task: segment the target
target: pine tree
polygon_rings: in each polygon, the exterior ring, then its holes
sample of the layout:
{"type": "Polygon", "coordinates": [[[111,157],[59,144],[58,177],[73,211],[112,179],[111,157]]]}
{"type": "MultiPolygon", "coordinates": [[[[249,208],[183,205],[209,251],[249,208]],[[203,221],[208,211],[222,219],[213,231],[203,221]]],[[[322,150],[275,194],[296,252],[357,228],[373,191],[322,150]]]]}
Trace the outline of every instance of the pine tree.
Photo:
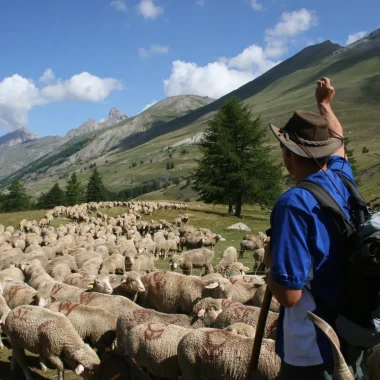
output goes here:
{"type": "Polygon", "coordinates": [[[228,204],[230,213],[235,204],[236,210],[236,216],[240,217],[243,203],[251,203],[272,204],[281,192],[280,182],[281,176],[281,168],[271,156],[270,148],[266,147],[267,139],[267,133],[262,124],[260,118],[253,119],[251,112],[247,107],[240,104],[238,98],[229,98],[219,110],[213,119],[209,121],[200,148],[203,155],[202,159],[198,160],[198,167],[194,173],[194,188],[205,203],[215,203],[228,204]]]}
{"type": "Polygon", "coordinates": [[[80,203],[81,197],[81,193],[80,184],[77,177],[75,171],[67,182],[66,191],[67,204],[70,206],[76,205],[76,204],[80,203]]]}
{"type": "Polygon", "coordinates": [[[18,180],[14,180],[8,188],[8,193],[3,196],[3,211],[7,212],[14,211],[19,211],[28,210],[31,206],[31,202],[29,197],[27,196],[25,186],[18,180]]]}
{"type": "Polygon", "coordinates": [[[89,180],[86,191],[86,201],[89,202],[98,202],[107,200],[107,191],[104,185],[101,177],[96,168],[95,168],[89,180]]]}
{"type": "Polygon", "coordinates": [[[67,200],[65,192],[61,189],[58,183],[55,183],[51,189],[46,193],[42,194],[39,198],[37,202],[37,207],[41,209],[50,209],[55,207],[58,206],[66,205],[67,204],[67,200]]]}

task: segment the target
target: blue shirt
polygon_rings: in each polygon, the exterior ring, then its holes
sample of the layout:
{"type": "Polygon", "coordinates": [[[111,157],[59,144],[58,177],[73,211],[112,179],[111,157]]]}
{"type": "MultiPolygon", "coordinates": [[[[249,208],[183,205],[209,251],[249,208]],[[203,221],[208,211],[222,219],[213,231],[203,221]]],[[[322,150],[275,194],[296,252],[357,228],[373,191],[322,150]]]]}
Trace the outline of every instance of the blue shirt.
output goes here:
{"type": "MultiPolygon", "coordinates": [[[[271,216],[272,233],[271,242],[273,261],[273,266],[271,270],[271,277],[274,282],[295,289],[302,289],[302,295],[300,301],[294,306],[290,308],[281,307],[276,340],[276,353],[288,364],[298,366],[310,366],[333,360],[331,349],[328,340],[307,317],[307,311],[312,311],[326,320],[325,310],[335,307],[340,298],[342,289],[339,236],[330,216],[321,210],[314,196],[307,190],[296,187],[284,193],[277,201],[271,216]]],[[[330,193],[344,211],[349,219],[349,208],[347,204],[350,195],[338,173],[342,173],[346,177],[353,181],[352,169],[347,160],[339,156],[333,156],[328,159],[328,170],[312,174],[307,179],[318,183],[330,193]]]]}

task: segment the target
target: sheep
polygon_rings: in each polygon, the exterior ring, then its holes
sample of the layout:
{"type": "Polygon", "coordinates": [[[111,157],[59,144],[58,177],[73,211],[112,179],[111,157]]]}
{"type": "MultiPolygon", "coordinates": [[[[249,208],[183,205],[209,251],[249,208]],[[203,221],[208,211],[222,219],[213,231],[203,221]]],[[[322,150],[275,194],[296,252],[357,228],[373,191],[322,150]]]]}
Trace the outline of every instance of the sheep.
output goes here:
{"type": "Polygon", "coordinates": [[[180,341],[185,336],[191,331],[190,329],[174,325],[168,325],[160,323],[146,323],[137,326],[124,334],[123,345],[126,354],[130,355],[140,367],[147,370],[147,372],[155,376],[170,379],[177,379],[181,374],[181,370],[177,358],[177,348],[180,341]]]}
{"type": "Polygon", "coordinates": [[[254,339],[255,338],[256,330],[254,327],[241,322],[237,322],[223,329],[225,330],[235,334],[241,335],[250,338],[254,339]]]}
{"type": "MultiPolygon", "coordinates": [[[[2,324],[3,325],[6,319],[6,318],[11,310],[7,304],[6,301],[2,295],[0,293],[0,328],[2,324]]],[[[0,331],[0,349],[4,349],[4,345],[1,338],[1,328],[0,331]]]]}
{"type": "Polygon", "coordinates": [[[126,256],[125,260],[125,264],[126,268],[128,268],[132,271],[142,272],[149,273],[157,270],[154,265],[155,260],[156,260],[154,256],[151,254],[142,254],[136,257],[126,256]]]}
{"type": "Polygon", "coordinates": [[[93,275],[97,275],[101,266],[102,266],[103,261],[100,257],[96,257],[84,263],[82,267],[80,268],[78,273],[84,276],[93,275]]]}
{"type": "Polygon", "coordinates": [[[258,249],[254,250],[253,254],[254,262],[254,263],[253,271],[256,275],[257,271],[262,271],[265,269],[263,268],[264,262],[263,264],[265,253],[265,249],[263,248],[258,249]]]}
{"type": "Polygon", "coordinates": [[[237,252],[235,247],[229,247],[223,251],[222,257],[220,261],[215,267],[216,271],[219,272],[224,272],[227,267],[231,264],[235,262],[237,262],[237,252]]]}
{"type": "Polygon", "coordinates": [[[240,246],[240,256],[238,257],[242,258],[245,251],[254,251],[258,249],[263,248],[263,242],[259,239],[255,239],[257,240],[245,240],[241,241],[240,246]]]}
{"type": "MultiPolygon", "coordinates": [[[[248,378],[248,371],[253,345],[253,339],[229,331],[205,328],[201,328],[190,332],[182,338],[178,345],[177,355],[182,373],[183,380],[207,380],[214,377],[218,373],[218,379],[223,380],[244,380],[248,378]]],[[[270,339],[264,339],[262,343],[258,368],[256,373],[252,380],[275,380],[279,373],[281,362],[280,358],[275,353],[275,341],[270,339]]]]}
{"type": "MultiPolygon", "coordinates": [[[[260,308],[244,305],[240,303],[229,301],[231,300],[205,298],[196,304],[193,309],[192,314],[202,318],[206,327],[224,328],[234,323],[240,322],[245,323],[256,328],[258,321],[260,310],[260,308]]],[[[278,313],[269,312],[266,323],[265,336],[268,337],[275,338],[275,330],[279,316],[278,313]]]]}
{"type": "Polygon", "coordinates": [[[48,274],[50,274],[53,267],[57,264],[65,263],[69,266],[72,272],[78,272],[78,267],[77,265],[74,257],[69,255],[65,255],[63,256],[57,257],[49,261],[47,265],[44,266],[44,268],[48,274]]]}
{"type": "Polygon", "coordinates": [[[116,327],[117,317],[102,308],[63,301],[65,302],[53,302],[48,308],[53,311],[58,312],[66,316],[70,321],[79,335],[84,340],[89,340],[91,343],[97,350],[101,356],[107,348],[112,348],[112,346],[116,337],[116,327]]]}
{"type": "Polygon", "coordinates": [[[187,314],[191,312],[194,305],[204,296],[211,293],[216,298],[224,297],[227,298],[232,294],[232,285],[228,280],[221,277],[209,278],[201,278],[194,276],[186,276],[172,272],[162,271],[164,272],[152,272],[146,275],[142,279],[146,291],[138,296],[137,302],[144,307],[153,308],[161,312],[170,313],[182,313],[187,314]]]}
{"type": "Polygon", "coordinates": [[[197,236],[191,235],[186,237],[182,237],[181,236],[179,245],[180,245],[181,250],[182,252],[184,248],[189,249],[195,249],[202,248],[204,244],[205,240],[204,238],[200,238],[197,236]]]}
{"type": "Polygon", "coordinates": [[[95,275],[83,275],[79,273],[74,273],[65,278],[66,279],[62,282],[65,284],[71,285],[81,289],[88,289],[94,286],[94,280],[95,280],[97,276],[95,275]]]}
{"type": "Polygon", "coordinates": [[[15,267],[11,267],[0,271],[0,278],[2,277],[11,279],[14,281],[21,281],[23,282],[25,278],[22,272],[19,268],[15,267]]]}
{"type": "Polygon", "coordinates": [[[182,270],[183,274],[191,274],[193,268],[204,268],[206,274],[213,272],[212,261],[214,257],[214,252],[205,248],[200,249],[187,251],[178,256],[178,255],[173,256],[173,257],[169,262],[172,272],[178,265],[182,270]]]}
{"type": "Polygon", "coordinates": [[[57,264],[52,268],[50,273],[52,278],[56,281],[61,282],[62,282],[71,274],[71,270],[69,266],[65,263],[59,263],[61,264],[57,264]]]}
{"type": "Polygon", "coordinates": [[[119,270],[123,274],[125,271],[125,258],[121,255],[117,253],[118,254],[113,254],[109,257],[103,261],[102,270],[101,268],[101,273],[106,274],[114,274],[119,270]]]}
{"type": "Polygon", "coordinates": [[[379,366],[380,360],[379,361],[380,355],[380,344],[378,344],[373,347],[366,350],[364,355],[369,379],[376,380],[380,380],[380,364],[379,366]]]}
{"type": "Polygon", "coordinates": [[[61,360],[62,356],[67,361],[68,365],[71,369],[75,369],[77,375],[94,372],[100,361],[95,351],[83,342],[69,320],[64,315],[46,309],[35,306],[19,306],[9,313],[4,325],[4,329],[12,347],[12,368],[17,361],[23,371],[27,380],[32,380],[31,373],[27,366],[24,349],[40,356],[42,366],[46,369],[44,362],[48,362],[56,368],[58,373],[58,380],[63,380],[64,365],[61,360]]]}
{"type": "Polygon", "coordinates": [[[28,285],[29,285],[37,290],[41,287],[50,282],[54,282],[54,279],[46,273],[45,269],[41,267],[40,263],[36,260],[34,260],[30,262],[25,264],[25,268],[24,273],[25,271],[26,278],[28,285]]]}
{"type": "Polygon", "coordinates": [[[112,295],[121,295],[133,300],[135,302],[137,298],[139,292],[144,292],[145,288],[141,280],[141,274],[135,271],[131,271],[124,275],[122,280],[119,286],[113,288],[112,295]]]}
{"type": "Polygon", "coordinates": [[[213,251],[215,247],[218,242],[218,241],[222,239],[222,236],[218,234],[218,235],[214,233],[212,237],[207,237],[205,238],[203,246],[206,247],[211,247],[211,248],[213,251]]]}
{"type": "Polygon", "coordinates": [[[19,306],[31,304],[37,292],[38,291],[24,283],[18,283],[10,282],[5,285],[4,290],[4,298],[11,309],[13,309],[19,306]]]}
{"type": "Polygon", "coordinates": [[[239,262],[235,262],[230,264],[225,268],[225,273],[227,276],[244,275],[245,273],[245,272],[249,271],[249,267],[243,266],[245,265],[239,262]]]}
{"type": "Polygon", "coordinates": [[[231,293],[231,300],[235,302],[239,302],[244,304],[253,301],[251,301],[253,297],[257,290],[257,286],[255,284],[244,282],[245,281],[236,280],[233,278],[229,278],[229,280],[233,285],[231,293]]]}
{"type": "MultiPolygon", "coordinates": [[[[257,307],[261,307],[263,303],[265,291],[267,285],[263,285],[257,289],[252,299],[252,305],[257,307]]],[[[270,306],[270,311],[278,313],[280,309],[280,305],[278,301],[273,297],[270,306]]]]}
{"type": "Polygon", "coordinates": [[[178,244],[176,240],[174,239],[170,240],[166,240],[162,239],[161,241],[160,239],[156,246],[156,252],[157,252],[166,259],[167,256],[169,252],[175,252],[175,254],[178,250],[178,244]]]}

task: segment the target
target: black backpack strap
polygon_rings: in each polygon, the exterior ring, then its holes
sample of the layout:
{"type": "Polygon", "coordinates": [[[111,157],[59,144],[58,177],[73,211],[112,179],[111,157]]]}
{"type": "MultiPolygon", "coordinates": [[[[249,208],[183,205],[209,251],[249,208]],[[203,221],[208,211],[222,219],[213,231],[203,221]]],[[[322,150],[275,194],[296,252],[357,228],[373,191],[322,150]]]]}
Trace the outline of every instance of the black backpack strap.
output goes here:
{"type": "Polygon", "coordinates": [[[355,211],[356,223],[359,225],[365,222],[369,215],[368,207],[367,204],[362,195],[354,183],[346,177],[340,173],[339,174],[339,175],[341,179],[346,186],[354,202],[355,211]]]}
{"type": "Polygon", "coordinates": [[[316,199],[320,207],[328,211],[333,215],[333,219],[339,230],[341,235],[347,238],[352,235],[355,229],[351,223],[347,218],[346,215],[334,198],[320,185],[318,183],[308,180],[302,180],[298,185],[299,188],[302,188],[310,192],[316,199]]]}

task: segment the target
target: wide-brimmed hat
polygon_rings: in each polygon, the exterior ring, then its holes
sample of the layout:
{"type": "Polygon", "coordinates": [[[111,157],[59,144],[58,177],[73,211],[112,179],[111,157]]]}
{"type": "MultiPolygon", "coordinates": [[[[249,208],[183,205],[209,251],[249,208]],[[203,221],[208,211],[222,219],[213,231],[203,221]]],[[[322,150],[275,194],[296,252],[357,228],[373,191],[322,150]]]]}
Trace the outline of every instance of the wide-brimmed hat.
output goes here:
{"type": "Polygon", "coordinates": [[[279,141],[292,152],[303,157],[309,157],[320,158],[330,156],[337,151],[343,146],[344,142],[342,137],[334,137],[328,127],[327,119],[320,115],[309,111],[298,110],[294,112],[293,116],[289,120],[283,128],[278,128],[271,124],[269,124],[272,131],[279,141]]]}

